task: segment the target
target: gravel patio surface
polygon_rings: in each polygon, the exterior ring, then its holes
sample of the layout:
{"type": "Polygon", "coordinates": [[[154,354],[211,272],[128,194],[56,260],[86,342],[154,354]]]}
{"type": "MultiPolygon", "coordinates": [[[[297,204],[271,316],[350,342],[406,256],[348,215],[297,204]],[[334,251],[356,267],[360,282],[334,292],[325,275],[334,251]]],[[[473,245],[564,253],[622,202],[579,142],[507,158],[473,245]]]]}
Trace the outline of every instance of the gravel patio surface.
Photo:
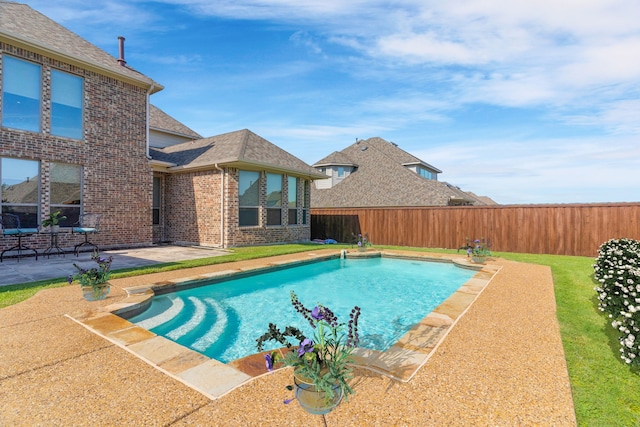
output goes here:
{"type": "MultiPolygon", "coordinates": [[[[409,383],[401,383],[367,370],[357,369],[353,384],[357,393],[325,417],[306,414],[295,402],[285,406],[281,401],[293,395],[285,387],[291,383],[292,370],[284,369],[259,377],[216,400],[211,400],[161,372],[125,350],[92,333],[64,315],[81,313],[114,303],[126,296],[121,288],[160,281],[163,277],[172,278],[228,269],[230,265],[226,264],[112,281],[112,293],[106,301],[84,302],[78,285],[46,290],[25,301],[0,311],[0,425],[34,426],[39,425],[82,426],[118,425],[281,426],[287,425],[328,426],[575,426],[576,422],[566,364],[556,317],[556,308],[550,268],[543,266],[495,260],[502,268],[455,326],[434,354],[409,383]]],[[[276,260],[303,258],[304,254],[270,258],[276,260]]],[[[260,260],[240,262],[245,266],[260,260]]]]}

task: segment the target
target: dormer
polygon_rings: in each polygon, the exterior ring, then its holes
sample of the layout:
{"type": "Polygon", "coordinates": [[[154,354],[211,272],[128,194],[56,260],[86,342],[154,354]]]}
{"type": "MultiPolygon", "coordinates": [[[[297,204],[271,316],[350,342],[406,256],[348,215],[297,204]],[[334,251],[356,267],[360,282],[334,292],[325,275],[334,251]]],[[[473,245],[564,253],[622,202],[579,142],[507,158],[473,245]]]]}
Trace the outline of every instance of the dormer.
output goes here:
{"type": "Polygon", "coordinates": [[[438,173],[442,173],[442,171],[424,162],[420,161],[420,162],[403,163],[403,166],[415,173],[426,179],[433,180],[437,180],[438,173]]]}
{"type": "Polygon", "coordinates": [[[326,179],[315,180],[316,189],[326,189],[331,188],[341,182],[352,173],[356,171],[359,166],[353,162],[345,155],[339,152],[335,152],[313,165],[314,168],[321,173],[327,175],[326,179]]]}

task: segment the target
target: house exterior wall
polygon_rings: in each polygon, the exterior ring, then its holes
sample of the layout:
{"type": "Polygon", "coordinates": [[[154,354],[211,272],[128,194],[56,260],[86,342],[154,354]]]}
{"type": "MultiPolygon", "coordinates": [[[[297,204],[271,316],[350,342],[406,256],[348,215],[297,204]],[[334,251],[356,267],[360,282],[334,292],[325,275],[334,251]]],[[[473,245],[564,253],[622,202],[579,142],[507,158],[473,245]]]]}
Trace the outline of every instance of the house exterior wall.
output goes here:
{"type": "MultiPolygon", "coordinates": [[[[0,156],[40,161],[40,192],[38,212],[41,222],[49,211],[49,173],[51,161],[82,166],[82,213],[102,213],[100,232],[90,239],[102,247],[149,245],[152,240],[151,215],[152,175],[151,168],[146,158],[146,92],[143,88],[32,52],[0,41],[0,53],[36,63],[42,67],[41,94],[41,132],[31,132],[0,127],[0,156]],[[83,101],[83,141],[50,135],[51,90],[50,79],[52,68],[82,77],[84,82],[83,101]]],[[[60,247],[71,247],[83,240],[83,236],[64,233],[59,236],[60,247]]],[[[42,249],[48,246],[50,236],[38,235],[23,239],[26,243],[42,249]]],[[[0,248],[6,248],[15,244],[13,239],[0,239],[0,248]]]]}
{"type": "MultiPolygon", "coordinates": [[[[266,226],[266,186],[264,178],[264,172],[261,172],[261,176],[259,222],[259,226],[245,227],[239,227],[239,206],[238,193],[239,171],[234,168],[229,168],[225,181],[225,192],[227,204],[225,208],[225,247],[241,246],[248,245],[306,241],[310,240],[310,218],[303,222],[302,213],[302,200],[298,201],[298,224],[289,225],[286,203],[282,210],[282,226],[266,226]]],[[[283,200],[286,200],[286,195],[288,191],[288,181],[285,174],[283,182],[283,200]]],[[[310,195],[308,189],[308,185],[304,180],[300,180],[300,185],[307,185],[305,196],[307,200],[306,206],[310,206],[310,195]]]]}
{"type": "Polygon", "coordinates": [[[214,170],[167,174],[165,180],[165,239],[176,244],[212,246],[221,246],[221,193],[220,188],[222,181],[220,171],[214,170]]]}
{"type": "Polygon", "coordinates": [[[155,130],[151,129],[150,132],[149,146],[154,147],[162,148],[192,140],[192,138],[184,137],[155,130]]]}

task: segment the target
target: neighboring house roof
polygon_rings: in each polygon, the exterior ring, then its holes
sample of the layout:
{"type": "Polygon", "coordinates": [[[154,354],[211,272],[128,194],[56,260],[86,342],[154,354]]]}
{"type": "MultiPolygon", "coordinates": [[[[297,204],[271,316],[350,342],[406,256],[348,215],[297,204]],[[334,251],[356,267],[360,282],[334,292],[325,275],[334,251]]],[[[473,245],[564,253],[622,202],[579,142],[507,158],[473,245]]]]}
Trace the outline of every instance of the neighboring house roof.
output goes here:
{"type": "Polygon", "coordinates": [[[357,167],[357,164],[353,163],[353,161],[347,157],[344,153],[335,151],[328,156],[313,165],[314,167],[333,166],[348,166],[357,167]]]}
{"type": "MultiPolygon", "coordinates": [[[[341,159],[347,159],[358,168],[333,187],[325,189],[319,189],[312,185],[311,190],[311,207],[366,207],[399,206],[447,206],[450,200],[464,200],[479,205],[486,204],[477,197],[473,197],[454,186],[440,181],[427,179],[405,167],[405,164],[426,163],[400,149],[396,145],[377,137],[366,140],[361,140],[341,151],[341,159]]],[[[327,164],[326,158],[313,165],[315,167],[327,164]]]]}
{"type": "Polygon", "coordinates": [[[151,129],[157,130],[170,133],[181,136],[187,137],[193,139],[202,139],[203,137],[182,123],[178,121],[154,105],[150,105],[150,116],[149,125],[151,129]]]}
{"type": "Polygon", "coordinates": [[[378,137],[374,137],[367,140],[369,144],[375,144],[376,148],[392,159],[397,163],[407,166],[412,165],[421,165],[430,169],[437,173],[442,173],[442,171],[416,157],[400,148],[399,148],[397,144],[390,142],[378,137]]]}
{"type": "Polygon", "coordinates": [[[313,179],[320,179],[326,177],[301,160],[247,129],[241,130],[207,138],[191,141],[162,148],[150,148],[150,154],[153,160],[169,165],[168,171],[174,172],[198,169],[210,169],[216,166],[234,167],[242,169],[255,170],[269,170],[282,172],[297,176],[301,176],[313,179]]]}
{"type": "MultiPolygon", "coordinates": [[[[27,5],[0,0],[0,39],[12,44],[83,67],[88,69],[92,69],[101,74],[105,74],[152,88],[152,93],[162,90],[163,86],[127,65],[121,65],[116,58],[27,5]]],[[[114,46],[118,42],[114,36],[114,46]]]]}

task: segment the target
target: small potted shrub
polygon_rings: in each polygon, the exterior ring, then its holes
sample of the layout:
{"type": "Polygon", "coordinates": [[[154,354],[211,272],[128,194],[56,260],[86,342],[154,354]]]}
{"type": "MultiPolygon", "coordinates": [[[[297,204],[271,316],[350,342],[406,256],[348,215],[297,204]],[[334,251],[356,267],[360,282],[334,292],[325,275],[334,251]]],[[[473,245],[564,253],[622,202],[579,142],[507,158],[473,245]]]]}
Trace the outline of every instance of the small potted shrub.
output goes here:
{"type": "Polygon", "coordinates": [[[61,215],[61,211],[57,210],[59,211],[51,212],[48,214],[46,219],[42,221],[42,227],[50,227],[52,233],[56,233],[59,232],[59,222],[63,220],[67,219],[67,216],[61,215]]]}
{"type": "Polygon", "coordinates": [[[367,247],[372,245],[371,241],[369,239],[368,233],[360,234],[360,233],[356,235],[357,234],[352,233],[353,240],[353,244],[357,245],[357,250],[360,252],[365,252],[367,247]]]}
{"type": "Polygon", "coordinates": [[[110,275],[110,269],[112,261],[112,257],[106,258],[100,257],[96,251],[91,258],[98,266],[91,268],[84,268],[75,263],[73,265],[77,271],[76,275],[70,274],[67,279],[68,283],[72,284],[75,279],[80,283],[84,298],[89,301],[101,300],[106,298],[110,291],[110,285],[108,282],[110,275]]]}
{"type": "MultiPolygon", "coordinates": [[[[291,291],[291,302],[296,311],[306,319],[314,331],[313,336],[306,335],[296,327],[288,326],[281,332],[275,324],[270,323],[268,332],[257,339],[257,348],[261,353],[265,342],[276,341],[287,348],[265,354],[266,366],[269,371],[273,370],[274,366],[281,363],[294,368],[294,387],[287,387],[294,390],[295,398],[304,410],[315,415],[325,414],[334,409],[344,397],[354,392],[347,382],[353,375],[350,366],[353,362],[352,353],[358,343],[359,338],[357,329],[360,310],[357,306],[351,310],[349,324],[339,323],[334,313],[327,307],[318,304],[311,310],[305,307],[298,299],[295,293],[291,291]],[[292,343],[299,343],[296,349],[292,343]]],[[[287,399],[283,403],[289,403],[294,399],[287,399]]]]}
{"type": "Polygon", "coordinates": [[[467,237],[467,242],[466,246],[467,256],[472,258],[473,262],[480,264],[484,264],[487,258],[491,256],[490,247],[490,243],[483,238],[477,239],[472,242],[467,237]]]}

